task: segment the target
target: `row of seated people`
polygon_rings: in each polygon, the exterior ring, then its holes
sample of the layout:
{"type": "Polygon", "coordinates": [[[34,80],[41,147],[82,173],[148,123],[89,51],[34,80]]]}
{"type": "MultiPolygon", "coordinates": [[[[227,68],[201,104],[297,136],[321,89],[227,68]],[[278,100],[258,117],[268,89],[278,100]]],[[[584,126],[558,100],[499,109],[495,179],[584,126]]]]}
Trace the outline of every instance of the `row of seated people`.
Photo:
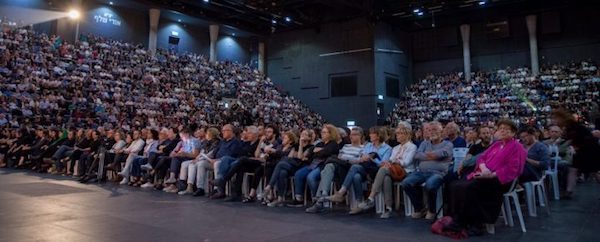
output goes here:
{"type": "MultiPolygon", "coordinates": [[[[52,164],[51,172],[59,173],[70,171],[77,174],[81,183],[103,178],[97,176],[107,170],[119,170],[120,183],[157,189],[182,195],[208,196],[212,199],[223,199],[247,203],[259,201],[270,207],[284,206],[303,207],[305,200],[312,200],[312,205],[305,210],[309,213],[324,212],[324,202],[342,202],[350,190],[360,204],[349,212],[355,214],[371,209],[378,194],[383,193],[385,207],[381,217],[386,219],[392,215],[393,201],[393,183],[399,183],[414,207],[413,218],[435,219],[437,211],[436,199],[423,200],[422,192],[427,193],[427,198],[436,198],[441,186],[447,184],[447,213],[452,215],[459,227],[479,231],[483,223],[494,223],[499,214],[503,195],[516,178],[523,183],[540,179],[549,162],[550,152],[547,145],[538,141],[539,133],[535,128],[527,127],[519,131],[515,123],[508,120],[500,120],[495,127],[479,127],[479,141],[470,144],[468,155],[454,172],[452,165],[454,143],[460,146],[467,143],[460,137],[447,135],[455,132],[456,124],[450,123],[444,128],[440,122],[424,123],[422,140],[412,142],[412,126],[407,122],[399,122],[393,133],[384,127],[369,128],[366,143],[362,129],[358,127],[347,130],[326,123],[318,132],[309,128],[300,132],[289,130],[280,135],[277,127],[247,126],[238,137],[234,125],[224,125],[220,131],[214,127],[193,129],[184,128],[155,130],[144,129],[125,135],[119,131],[107,130],[69,130],[63,139],[55,129],[48,134],[43,128],[36,131],[36,138],[18,133],[13,137],[7,129],[3,134],[1,153],[10,166],[43,170],[52,164]],[[248,179],[250,191],[243,196],[242,191],[243,176],[247,173],[254,173],[248,179]],[[286,201],[289,180],[293,180],[291,201],[286,201]],[[368,196],[363,198],[365,181],[371,184],[368,196]],[[336,191],[331,191],[333,181],[338,185],[336,191]],[[264,186],[262,194],[257,193],[262,182],[264,186]],[[227,182],[232,186],[227,198],[227,182]],[[100,147],[110,147],[103,153],[100,147]],[[72,171],[76,163],[79,171],[72,171]],[[305,185],[308,194],[305,198],[305,185]]],[[[598,166],[586,159],[598,152],[598,141],[584,128],[566,115],[555,114],[559,131],[565,130],[564,137],[576,151],[571,166],[586,172],[598,172],[598,166]]]]}

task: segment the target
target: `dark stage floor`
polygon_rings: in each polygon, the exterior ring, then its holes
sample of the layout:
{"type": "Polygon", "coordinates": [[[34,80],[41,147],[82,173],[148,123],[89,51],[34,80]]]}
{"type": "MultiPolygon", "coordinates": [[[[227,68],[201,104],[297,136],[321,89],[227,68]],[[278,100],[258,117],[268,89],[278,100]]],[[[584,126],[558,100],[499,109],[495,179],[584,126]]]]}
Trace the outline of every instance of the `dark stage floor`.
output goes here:
{"type": "MultiPolygon", "coordinates": [[[[321,215],[305,214],[302,209],[282,208],[269,208],[257,205],[247,205],[208,201],[204,198],[195,198],[108,184],[104,185],[83,185],[67,178],[1,169],[0,174],[0,241],[137,241],[330,241],[449,241],[443,237],[431,234],[428,222],[397,216],[388,220],[379,219],[374,213],[349,217],[341,207],[332,212],[321,215]]],[[[577,195],[572,201],[551,201],[552,208],[549,216],[542,210],[537,218],[526,217],[527,233],[522,233],[518,227],[506,228],[501,220],[497,223],[496,234],[471,238],[470,241],[562,241],[600,241],[600,185],[589,182],[579,186],[577,195]]]]}

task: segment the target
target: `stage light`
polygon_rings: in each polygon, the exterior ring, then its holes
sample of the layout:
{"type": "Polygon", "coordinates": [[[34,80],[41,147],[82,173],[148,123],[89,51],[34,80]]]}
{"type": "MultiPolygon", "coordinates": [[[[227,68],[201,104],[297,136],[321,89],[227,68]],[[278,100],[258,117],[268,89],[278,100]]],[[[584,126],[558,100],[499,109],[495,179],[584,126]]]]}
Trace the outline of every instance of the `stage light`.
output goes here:
{"type": "Polygon", "coordinates": [[[293,20],[289,17],[285,17],[285,21],[287,22],[291,22],[293,20]]]}
{"type": "Polygon", "coordinates": [[[477,4],[481,5],[485,5],[486,3],[486,1],[481,1],[477,4]]]}
{"type": "Polygon", "coordinates": [[[181,22],[181,19],[176,20],[179,22],[181,22]]]}
{"type": "Polygon", "coordinates": [[[423,14],[423,12],[418,12],[417,14],[418,16],[422,16],[423,14]]]}
{"type": "Polygon", "coordinates": [[[203,2],[208,3],[211,1],[209,0],[203,0],[203,2]]]}
{"type": "Polygon", "coordinates": [[[232,36],[236,36],[236,34],[234,33],[232,33],[232,36]]]}
{"type": "Polygon", "coordinates": [[[76,10],[72,9],[74,10],[70,10],[68,13],[68,17],[72,19],[79,19],[80,15],[80,12],[76,10]]]}
{"type": "Polygon", "coordinates": [[[110,5],[114,5],[114,2],[112,1],[109,2],[110,5]]]}
{"type": "Polygon", "coordinates": [[[275,19],[273,19],[272,22],[272,24],[277,24],[277,20],[275,19]]]}
{"type": "Polygon", "coordinates": [[[419,13],[421,10],[418,8],[417,8],[413,10],[413,13],[419,13]]]}

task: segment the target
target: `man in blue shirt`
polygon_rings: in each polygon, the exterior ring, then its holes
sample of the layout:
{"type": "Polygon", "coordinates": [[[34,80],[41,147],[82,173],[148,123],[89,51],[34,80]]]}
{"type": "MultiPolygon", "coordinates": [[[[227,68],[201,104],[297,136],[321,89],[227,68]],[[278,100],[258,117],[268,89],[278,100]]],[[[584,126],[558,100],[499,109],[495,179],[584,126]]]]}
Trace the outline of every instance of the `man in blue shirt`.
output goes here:
{"type": "Polygon", "coordinates": [[[538,131],[532,127],[527,127],[520,131],[519,136],[521,142],[528,153],[527,158],[523,172],[519,178],[519,182],[523,183],[540,180],[543,172],[547,169],[550,162],[550,152],[547,146],[541,142],[539,142],[536,136],[538,131]]]}
{"type": "Polygon", "coordinates": [[[445,140],[452,142],[454,148],[463,148],[467,147],[467,145],[466,141],[463,137],[459,136],[460,128],[455,122],[450,122],[445,126],[444,130],[445,140]]]}
{"type": "Polygon", "coordinates": [[[218,199],[225,198],[225,182],[232,177],[224,177],[228,172],[232,166],[239,162],[239,158],[246,157],[253,157],[259,143],[259,129],[255,126],[247,126],[242,138],[243,140],[237,147],[234,151],[234,153],[232,156],[228,156],[222,157],[220,161],[215,165],[215,180],[214,184],[217,192],[210,197],[212,199],[218,199]]]}

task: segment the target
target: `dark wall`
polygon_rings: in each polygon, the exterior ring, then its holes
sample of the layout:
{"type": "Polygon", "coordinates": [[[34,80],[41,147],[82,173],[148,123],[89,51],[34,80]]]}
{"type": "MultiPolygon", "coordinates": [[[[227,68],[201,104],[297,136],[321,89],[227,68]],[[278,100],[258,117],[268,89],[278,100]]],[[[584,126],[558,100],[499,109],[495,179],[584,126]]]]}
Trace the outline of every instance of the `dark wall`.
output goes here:
{"type": "Polygon", "coordinates": [[[136,10],[128,8],[123,8],[107,5],[88,4],[85,8],[90,9],[83,14],[80,23],[80,33],[83,34],[89,33],[100,36],[116,40],[133,43],[147,45],[148,41],[149,22],[148,12],[145,10],[136,10]]]}
{"type": "Polygon", "coordinates": [[[165,49],[169,49],[169,36],[172,36],[176,32],[179,38],[178,51],[180,53],[190,52],[200,54],[207,56],[209,55],[209,48],[210,44],[208,28],[203,26],[200,26],[183,24],[163,18],[161,18],[159,22],[157,38],[157,48],[165,49]]]}
{"type": "Polygon", "coordinates": [[[217,60],[221,61],[226,60],[241,63],[251,63],[252,52],[255,52],[257,42],[252,41],[248,38],[244,38],[232,36],[224,35],[223,34],[218,38],[216,47],[217,51],[217,60]]]}
{"type": "Polygon", "coordinates": [[[410,83],[411,68],[410,53],[410,36],[408,33],[396,30],[387,23],[378,23],[375,28],[374,39],[374,72],[376,93],[383,96],[383,100],[378,98],[377,102],[383,104],[384,109],[380,116],[381,118],[385,118],[389,112],[393,110],[394,105],[398,102],[398,98],[385,95],[388,88],[386,84],[386,77],[398,78],[399,83],[397,91],[401,94],[410,83]]]}
{"type": "Polygon", "coordinates": [[[363,19],[357,19],[348,22],[327,24],[321,27],[319,32],[313,29],[295,31],[276,34],[269,39],[267,45],[267,73],[277,85],[282,87],[292,95],[297,97],[312,109],[320,113],[330,122],[336,125],[346,126],[346,120],[355,120],[357,125],[366,126],[374,125],[376,121],[376,91],[374,83],[373,68],[374,57],[372,51],[368,51],[330,56],[318,56],[327,53],[368,48],[373,48],[373,28],[370,22],[363,19]],[[357,96],[347,97],[330,97],[329,76],[333,74],[348,73],[357,73],[357,96]]]}
{"type": "MultiPolygon", "coordinates": [[[[544,23],[550,19],[558,16],[560,20],[558,28],[559,33],[552,33],[551,29],[538,29],[538,37],[542,40],[538,42],[540,59],[540,64],[573,61],[578,61],[586,59],[600,60],[600,24],[600,6],[596,5],[591,5],[585,8],[573,8],[557,12],[550,12],[545,14],[541,14],[538,18],[538,22],[544,23]]],[[[538,28],[542,28],[543,26],[538,24],[538,28]]],[[[547,24],[551,26],[554,24],[547,24]]]]}
{"type": "MultiPolygon", "coordinates": [[[[165,49],[169,48],[169,36],[173,36],[174,32],[178,34],[179,42],[177,47],[179,53],[183,53],[187,52],[201,54],[208,57],[210,53],[210,36],[208,27],[198,25],[184,24],[161,17],[159,24],[157,47],[165,49]]],[[[226,60],[241,63],[250,63],[253,49],[257,49],[253,45],[249,38],[238,37],[221,34],[218,39],[216,48],[217,52],[217,60],[222,61],[226,60]]]]}
{"type": "MultiPolygon", "coordinates": [[[[600,24],[599,6],[590,6],[585,8],[579,7],[572,7],[537,13],[537,32],[540,64],[561,62],[573,60],[593,59],[600,55],[600,28],[596,27],[600,24]]],[[[529,38],[524,15],[506,17],[509,24],[510,37],[500,39],[491,39],[486,36],[485,22],[471,23],[471,62],[473,71],[520,66],[530,66],[529,45],[529,38]]],[[[413,33],[413,44],[414,78],[420,78],[429,73],[455,72],[463,70],[462,49],[462,43],[459,26],[446,27],[426,30],[413,33]]]]}

